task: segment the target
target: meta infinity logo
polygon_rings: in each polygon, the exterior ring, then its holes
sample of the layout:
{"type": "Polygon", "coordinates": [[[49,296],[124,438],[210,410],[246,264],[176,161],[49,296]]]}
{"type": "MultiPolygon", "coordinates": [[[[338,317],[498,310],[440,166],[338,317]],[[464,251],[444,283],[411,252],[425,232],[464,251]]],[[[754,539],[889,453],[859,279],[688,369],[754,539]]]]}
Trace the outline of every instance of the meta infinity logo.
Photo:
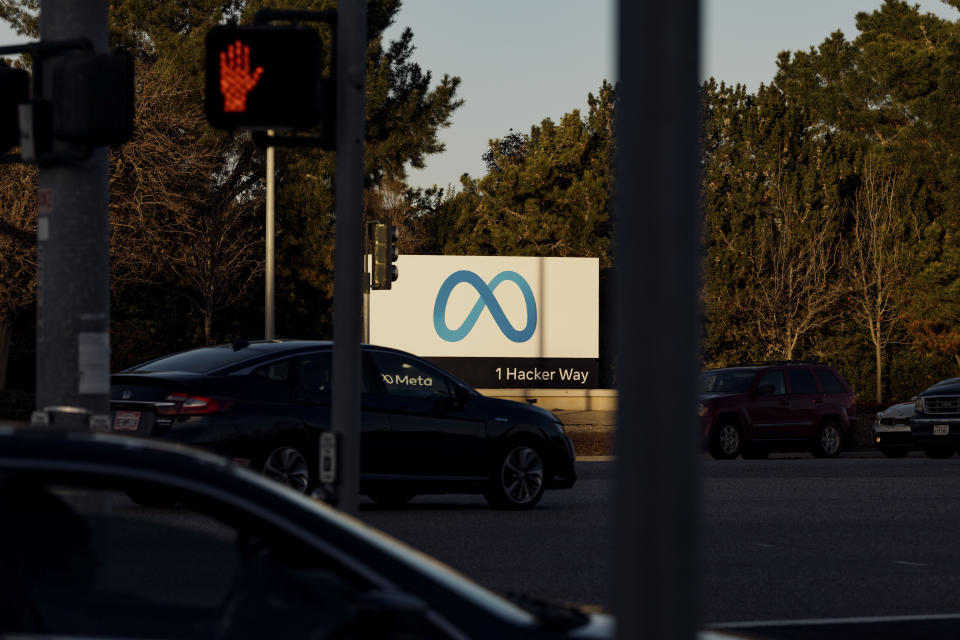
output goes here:
{"type": "Polygon", "coordinates": [[[450,275],[443,283],[439,289],[434,308],[434,327],[439,337],[448,342],[457,342],[463,339],[474,327],[484,308],[488,308],[496,324],[509,340],[519,343],[528,341],[535,331],[537,324],[537,306],[532,290],[524,278],[514,271],[504,271],[498,274],[487,284],[475,273],[465,270],[460,270],[450,275]],[[505,313],[494,295],[496,288],[505,281],[513,282],[520,290],[523,296],[526,308],[527,324],[522,330],[515,329],[506,317],[505,313]],[[446,323],[446,308],[450,295],[457,285],[466,283],[476,290],[480,297],[458,329],[450,329],[446,323]]]}

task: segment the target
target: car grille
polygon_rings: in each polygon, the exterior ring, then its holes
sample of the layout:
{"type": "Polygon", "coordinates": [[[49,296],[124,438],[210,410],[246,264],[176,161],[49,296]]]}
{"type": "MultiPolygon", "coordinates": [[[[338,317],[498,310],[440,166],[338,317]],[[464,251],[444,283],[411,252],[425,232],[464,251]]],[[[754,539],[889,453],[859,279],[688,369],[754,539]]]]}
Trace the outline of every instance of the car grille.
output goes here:
{"type": "Polygon", "coordinates": [[[932,396],[923,399],[924,405],[925,413],[937,415],[950,414],[955,414],[960,413],[960,397],[956,396],[932,396]]]}

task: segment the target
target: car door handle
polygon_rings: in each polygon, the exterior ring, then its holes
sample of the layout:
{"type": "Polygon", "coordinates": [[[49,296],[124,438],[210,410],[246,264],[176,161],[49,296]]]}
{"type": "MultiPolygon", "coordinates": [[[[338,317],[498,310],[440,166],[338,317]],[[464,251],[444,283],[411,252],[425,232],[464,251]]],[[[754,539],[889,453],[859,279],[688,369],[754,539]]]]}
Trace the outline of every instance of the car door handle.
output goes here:
{"type": "Polygon", "coordinates": [[[814,405],[815,404],[821,404],[825,401],[817,399],[819,400],[813,400],[814,405]]]}

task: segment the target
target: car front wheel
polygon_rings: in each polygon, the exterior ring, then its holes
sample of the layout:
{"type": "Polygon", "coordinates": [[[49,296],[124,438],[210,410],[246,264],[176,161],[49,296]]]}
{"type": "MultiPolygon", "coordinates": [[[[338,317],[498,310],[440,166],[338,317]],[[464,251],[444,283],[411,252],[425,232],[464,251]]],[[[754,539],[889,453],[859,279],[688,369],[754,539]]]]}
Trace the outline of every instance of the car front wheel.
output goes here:
{"type": "Polygon", "coordinates": [[[541,455],[535,446],[527,444],[514,444],[507,447],[505,451],[499,458],[499,463],[493,470],[489,488],[485,495],[488,502],[494,507],[515,510],[532,509],[540,500],[543,494],[545,483],[545,466],[541,455]]]}
{"type": "Polygon", "coordinates": [[[825,420],[819,427],[817,435],[811,445],[811,452],[815,457],[822,458],[834,458],[838,457],[842,447],[843,435],[839,424],[833,420],[825,420]]]}
{"type": "Polygon", "coordinates": [[[711,436],[709,450],[714,459],[723,460],[735,459],[740,454],[743,443],[742,431],[738,425],[732,422],[724,422],[717,425],[711,436]]]}

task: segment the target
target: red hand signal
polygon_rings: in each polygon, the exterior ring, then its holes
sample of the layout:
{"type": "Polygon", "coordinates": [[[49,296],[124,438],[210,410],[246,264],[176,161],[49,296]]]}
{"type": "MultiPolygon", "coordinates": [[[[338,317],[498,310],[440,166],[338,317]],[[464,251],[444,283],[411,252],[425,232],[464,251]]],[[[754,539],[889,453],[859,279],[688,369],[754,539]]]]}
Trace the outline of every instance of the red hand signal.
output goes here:
{"type": "Polygon", "coordinates": [[[251,75],[250,70],[250,47],[238,40],[233,44],[229,45],[226,52],[220,52],[220,90],[224,98],[224,112],[242,112],[246,110],[246,100],[249,93],[257,84],[264,71],[263,67],[257,67],[251,75]]]}

